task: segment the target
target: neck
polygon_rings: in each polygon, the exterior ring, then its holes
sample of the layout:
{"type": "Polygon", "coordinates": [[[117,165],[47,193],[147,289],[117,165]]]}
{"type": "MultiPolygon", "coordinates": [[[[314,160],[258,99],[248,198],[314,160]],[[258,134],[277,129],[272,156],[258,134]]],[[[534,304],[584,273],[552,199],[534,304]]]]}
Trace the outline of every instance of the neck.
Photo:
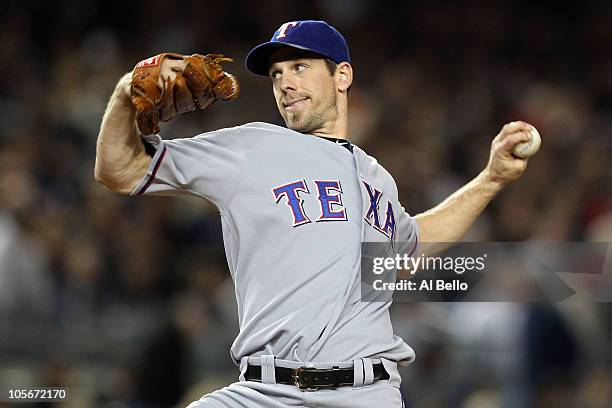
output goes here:
{"type": "Polygon", "coordinates": [[[322,137],[327,137],[341,139],[347,139],[348,135],[347,126],[335,126],[331,126],[323,128],[319,130],[314,131],[310,134],[315,136],[322,137]]]}

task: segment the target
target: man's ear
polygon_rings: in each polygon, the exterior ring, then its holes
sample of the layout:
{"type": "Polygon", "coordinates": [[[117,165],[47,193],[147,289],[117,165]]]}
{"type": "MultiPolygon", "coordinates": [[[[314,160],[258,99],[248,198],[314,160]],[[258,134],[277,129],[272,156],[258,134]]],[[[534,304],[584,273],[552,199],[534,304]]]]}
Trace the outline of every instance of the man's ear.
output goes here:
{"type": "Polygon", "coordinates": [[[337,89],[342,92],[347,91],[350,87],[352,83],[353,79],[353,70],[351,65],[347,62],[342,62],[337,64],[336,75],[336,79],[337,89]]]}

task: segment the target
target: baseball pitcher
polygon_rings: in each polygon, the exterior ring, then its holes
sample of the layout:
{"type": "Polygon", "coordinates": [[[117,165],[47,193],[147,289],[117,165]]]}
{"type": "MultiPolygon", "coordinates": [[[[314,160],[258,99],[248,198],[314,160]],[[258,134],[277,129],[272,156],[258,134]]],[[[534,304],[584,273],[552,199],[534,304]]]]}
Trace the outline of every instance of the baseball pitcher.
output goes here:
{"type": "Polygon", "coordinates": [[[530,124],[516,121],[505,125],[493,141],[488,164],[478,176],[439,205],[417,216],[408,215],[400,203],[394,179],[375,159],[349,141],[347,113],[353,70],[345,37],[325,22],[309,20],[283,23],[269,41],[255,47],[246,58],[247,69],[271,82],[276,103],[286,128],[258,121],[182,139],[164,140],[159,135],[159,122],[171,120],[175,115],[205,108],[218,101],[229,101],[239,96],[238,80],[223,70],[222,64],[230,59],[218,54],[186,56],[166,53],[142,61],[119,81],[104,115],[97,143],[95,179],[115,192],[134,195],[191,195],[211,201],[220,211],[227,262],[235,285],[240,331],[229,352],[240,370],[239,381],[191,403],[190,408],[267,408],[300,407],[339,408],[403,407],[398,369],[416,358],[412,348],[393,333],[387,302],[360,302],[360,258],[362,241],[390,242],[398,253],[413,253],[420,242],[457,242],[493,197],[524,172],[527,161],[511,154],[515,144],[529,140],[530,124]]]}

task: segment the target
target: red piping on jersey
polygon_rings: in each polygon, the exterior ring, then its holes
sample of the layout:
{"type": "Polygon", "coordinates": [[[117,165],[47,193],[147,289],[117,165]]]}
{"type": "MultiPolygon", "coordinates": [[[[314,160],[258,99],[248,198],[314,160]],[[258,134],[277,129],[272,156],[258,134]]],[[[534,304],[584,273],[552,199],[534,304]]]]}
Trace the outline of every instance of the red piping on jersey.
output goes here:
{"type": "Polygon", "coordinates": [[[146,183],[136,194],[136,195],[140,195],[144,193],[152,183],[159,168],[165,156],[167,149],[166,145],[163,149],[163,150],[158,160],[153,169],[153,170],[146,183]]]}

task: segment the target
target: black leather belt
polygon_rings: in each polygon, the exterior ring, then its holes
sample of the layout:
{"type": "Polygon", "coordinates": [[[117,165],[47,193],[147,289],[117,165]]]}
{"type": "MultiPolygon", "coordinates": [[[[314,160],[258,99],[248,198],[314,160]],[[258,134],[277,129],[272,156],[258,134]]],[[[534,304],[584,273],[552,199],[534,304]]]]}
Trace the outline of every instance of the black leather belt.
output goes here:
{"type": "MultiPolygon", "coordinates": [[[[277,384],[295,385],[304,390],[314,390],[322,388],[335,388],[339,386],[352,386],[354,383],[354,369],[334,367],[330,369],[319,369],[302,367],[293,369],[281,367],[275,367],[275,376],[277,384]]],[[[245,375],[245,379],[249,381],[261,381],[261,366],[255,365],[248,365],[245,375]]],[[[374,381],[389,379],[389,375],[382,364],[374,364],[373,369],[374,381]]]]}

